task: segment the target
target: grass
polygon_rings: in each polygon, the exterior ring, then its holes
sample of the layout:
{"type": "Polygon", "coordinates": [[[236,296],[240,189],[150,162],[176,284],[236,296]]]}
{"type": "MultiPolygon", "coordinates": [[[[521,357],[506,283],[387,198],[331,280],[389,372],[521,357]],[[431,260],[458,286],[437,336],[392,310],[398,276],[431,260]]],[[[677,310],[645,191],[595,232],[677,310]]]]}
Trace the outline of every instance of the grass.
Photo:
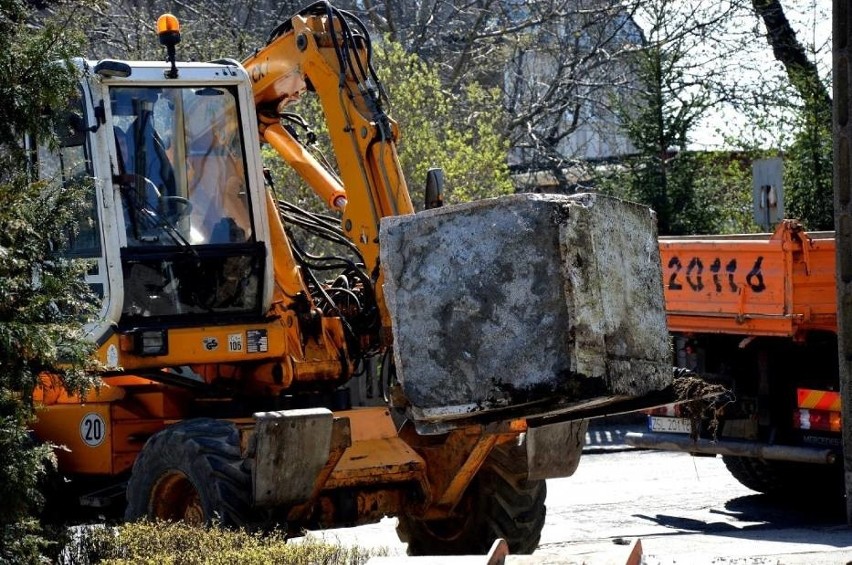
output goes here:
{"type": "Polygon", "coordinates": [[[300,565],[361,565],[373,556],[385,554],[385,551],[335,545],[310,537],[299,543],[288,544],[282,533],[256,533],[240,530],[227,530],[215,527],[197,528],[181,523],[149,523],[143,522],[125,524],[117,527],[94,527],[82,530],[75,548],[66,552],[61,562],[85,565],[230,565],[236,563],[247,565],[277,563],[300,565]]]}

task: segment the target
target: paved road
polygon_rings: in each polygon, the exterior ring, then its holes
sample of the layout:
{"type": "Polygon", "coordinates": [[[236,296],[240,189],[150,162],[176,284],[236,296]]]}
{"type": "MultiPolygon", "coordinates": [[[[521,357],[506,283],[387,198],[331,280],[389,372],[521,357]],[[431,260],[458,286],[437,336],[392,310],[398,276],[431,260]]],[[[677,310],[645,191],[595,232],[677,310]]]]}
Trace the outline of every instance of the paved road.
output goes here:
{"type": "MultiPolygon", "coordinates": [[[[623,563],[634,540],[641,540],[645,565],[706,563],[711,564],[843,564],[852,562],[852,528],[846,527],[843,503],[813,500],[809,503],[787,504],[771,500],[740,485],[729,476],[720,458],[694,458],[684,454],[624,449],[619,440],[626,428],[592,429],[589,446],[574,477],[548,481],[548,515],[539,548],[534,555],[557,558],[563,563],[623,563]]],[[[393,554],[404,554],[405,546],[396,540],[394,519],[387,519],[379,524],[346,530],[331,530],[324,535],[346,543],[387,548],[393,554]]]]}
{"type": "Polygon", "coordinates": [[[795,505],[775,502],[740,485],[729,476],[720,458],[695,458],[682,454],[642,451],[587,455],[574,477],[548,481],[548,518],[537,554],[587,556],[592,564],[611,555],[615,541],[641,539],[647,563],[846,563],[852,560],[852,532],[845,525],[842,507],[832,510],[828,504],[795,505]]]}

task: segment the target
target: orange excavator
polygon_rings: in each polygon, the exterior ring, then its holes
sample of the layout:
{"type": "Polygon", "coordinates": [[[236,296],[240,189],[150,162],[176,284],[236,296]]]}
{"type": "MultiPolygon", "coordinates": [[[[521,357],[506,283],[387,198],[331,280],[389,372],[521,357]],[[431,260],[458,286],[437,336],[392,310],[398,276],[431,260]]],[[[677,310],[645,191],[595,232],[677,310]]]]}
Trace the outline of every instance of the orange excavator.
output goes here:
{"type": "MultiPolygon", "coordinates": [[[[39,171],[94,178],[89,212],[67,254],[88,264],[86,280],[100,300],[100,316],[86,328],[102,370],[103,385],[83,396],[70,395],[47,374],[37,392],[37,437],[66,448],[56,452],[70,502],[130,519],[159,519],[231,525],[279,524],[291,530],[361,524],[396,515],[410,553],[485,553],[496,538],[505,538],[512,552],[529,553],[537,546],[545,516],[545,478],[572,474],[579,460],[587,417],[670,383],[662,303],[661,279],[651,212],[604,197],[550,200],[537,196],[462,208],[444,207],[415,214],[397,156],[398,126],[385,112],[387,97],[372,67],[370,35],[356,17],[319,1],[274,29],[266,45],[242,62],[177,63],[178,21],[167,14],[158,21],[159,38],[168,51],[167,62],[80,60],[79,96],[71,102],[72,132],[55,148],[37,148],[39,171]],[[331,211],[325,215],[306,211],[283,200],[264,173],[260,144],[269,144],[304,180],[331,211]],[[302,121],[288,106],[306,95],[319,97],[338,170],[322,165],[307,145],[302,121]],[[389,248],[406,255],[410,233],[437,231],[429,222],[452,222],[461,217],[470,222],[463,248],[431,243],[395,270],[389,248]],[[477,243],[504,256],[513,245],[536,245],[536,253],[518,253],[531,264],[497,268],[464,259],[477,243]],[[412,264],[438,273],[421,304],[406,299],[407,270],[412,264]],[[547,312],[498,301],[500,291],[522,282],[513,299],[530,301],[550,292],[564,304],[547,312]],[[384,393],[377,406],[357,406],[347,385],[373,376],[384,393]],[[448,324],[421,335],[421,323],[405,316],[438,304],[448,324]],[[448,363],[421,378],[411,356],[420,351],[448,363]],[[557,362],[493,341],[506,336],[525,339],[557,362]],[[534,230],[518,209],[548,206],[534,230]],[[340,251],[319,256],[304,241],[315,237],[340,251]],[[451,262],[437,269],[427,250],[448,250],[451,262]],[[483,319],[487,331],[457,332],[470,319],[483,319]],[[658,321],[652,330],[631,328],[631,320],[658,321]],[[474,269],[462,283],[444,283],[468,267],[474,269]],[[486,361],[495,359],[503,371],[483,371],[486,361]],[[607,223],[584,222],[597,209],[607,223]],[[546,272],[542,250],[558,261],[546,272]],[[564,325],[555,310],[565,310],[572,323],[564,325]],[[506,327],[514,319],[528,321],[526,326],[506,327]],[[541,366],[546,377],[526,371],[541,366]],[[606,254],[594,251],[613,240],[606,254]],[[483,288],[487,272],[496,283],[483,288]]],[[[428,201],[440,204],[440,183],[433,176],[428,201]]]]}

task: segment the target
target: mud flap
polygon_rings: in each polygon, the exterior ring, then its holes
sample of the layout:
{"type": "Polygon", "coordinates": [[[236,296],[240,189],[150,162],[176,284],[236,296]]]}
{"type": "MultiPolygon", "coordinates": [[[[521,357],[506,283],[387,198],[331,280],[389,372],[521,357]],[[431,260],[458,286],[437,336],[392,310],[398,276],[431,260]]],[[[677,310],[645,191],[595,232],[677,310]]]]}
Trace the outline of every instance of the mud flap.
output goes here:
{"type": "Polygon", "coordinates": [[[254,506],[270,507],[297,503],[309,499],[318,475],[328,460],[330,451],[333,425],[333,415],[331,411],[321,408],[258,413],[254,415],[257,422],[254,437],[255,446],[252,476],[254,506]]]}
{"type": "Polygon", "coordinates": [[[577,420],[529,428],[526,433],[526,439],[528,470],[528,479],[533,480],[568,477],[574,474],[579,464],[589,420],[577,420]]]}

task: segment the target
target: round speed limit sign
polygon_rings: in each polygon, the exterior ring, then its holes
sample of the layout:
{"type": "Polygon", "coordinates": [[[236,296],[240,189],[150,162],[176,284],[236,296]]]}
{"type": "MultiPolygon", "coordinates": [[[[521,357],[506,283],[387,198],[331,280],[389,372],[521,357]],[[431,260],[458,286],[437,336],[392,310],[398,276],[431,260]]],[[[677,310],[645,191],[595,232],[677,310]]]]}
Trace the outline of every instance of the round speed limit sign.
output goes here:
{"type": "Polygon", "coordinates": [[[102,444],[106,436],[106,424],[104,419],[100,414],[94,413],[89,413],[85,415],[80,424],[80,434],[84,443],[90,447],[96,447],[102,444]]]}

